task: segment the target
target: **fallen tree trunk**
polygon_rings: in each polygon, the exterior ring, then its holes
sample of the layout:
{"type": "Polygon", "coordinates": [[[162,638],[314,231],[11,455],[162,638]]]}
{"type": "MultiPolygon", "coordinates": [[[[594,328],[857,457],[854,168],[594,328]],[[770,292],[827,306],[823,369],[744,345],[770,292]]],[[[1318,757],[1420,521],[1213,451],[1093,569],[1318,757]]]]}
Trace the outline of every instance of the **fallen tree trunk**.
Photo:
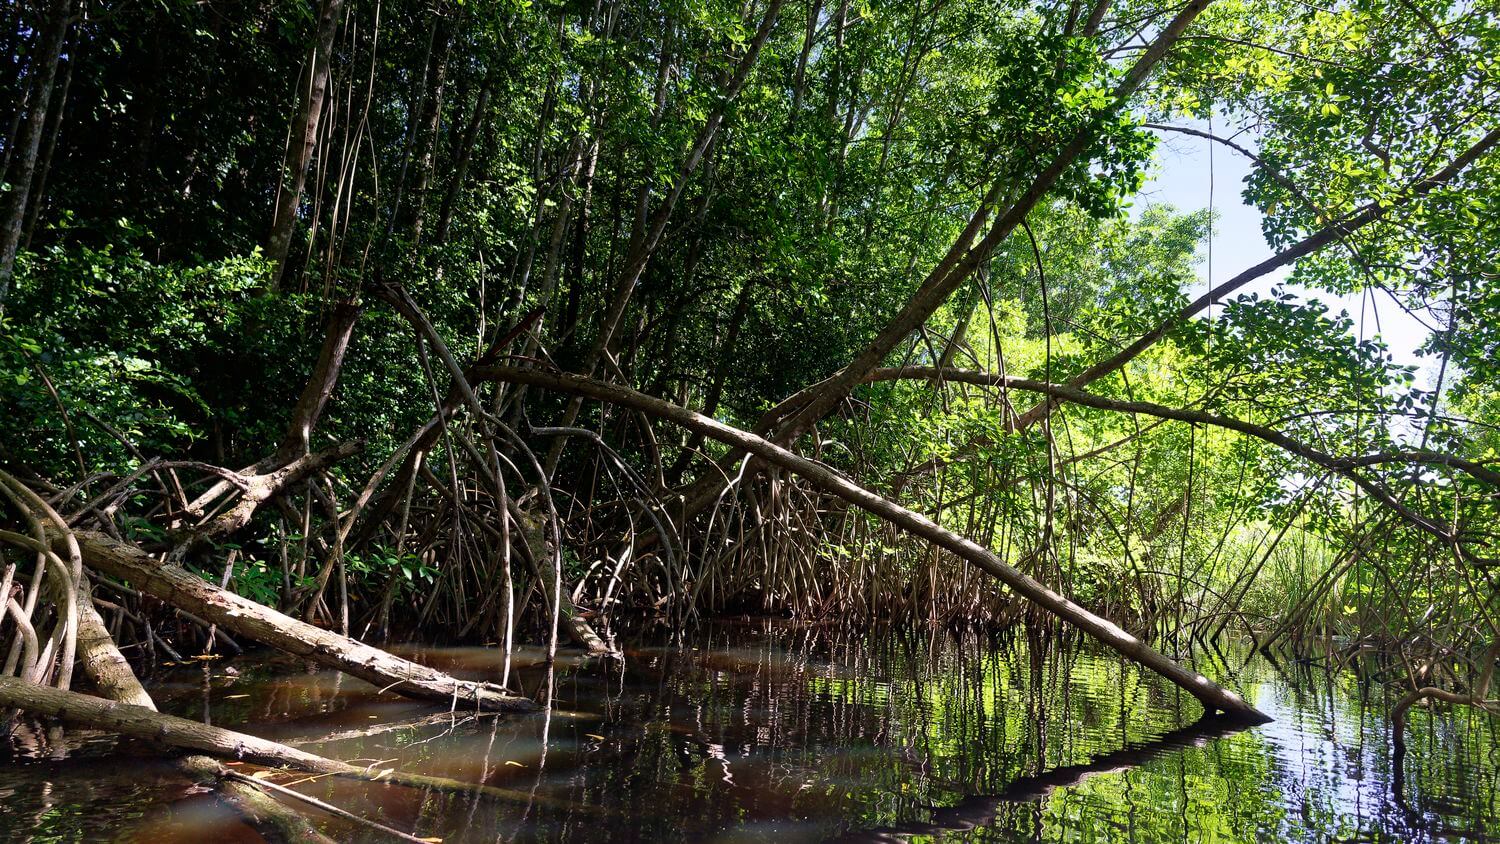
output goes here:
{"type": "Polygon", "coordinates": [[[289,809],[256,787],[264,783],[246,783],[232,771],[209,756],[193,755],[177,760],[174,767],[196,784],[216,791],[218,797],[263,837],[274,844],[334,844],[333,840],[318,830],[307,817],[289,809]]]}
{"type": "Polygon", "coordinates": [[[241,636],[339,670],[406,697],[456,704],[463,703],[494,711],[526,711],[535,707],[530,700],[509,694],[494,684],[466,681],[306,623],[222,589],[174,565],[160,563],[139,549],[90,530],[75,532],[86,566],[111,576],[130,581],[137,589],[241,636]]]}
{"type": "MultiPolygon", "coordinates": [[[[17,494],[13,500],[37,537],[38,550],[47,558],[61,562],[55,551],[60,547],[79,572],[68,588],[75,589],[76,660],[97,691],[104,704],[125,704],[155,713],[156,706],[116,644],[95,607],[87,578],[82,575],[82,553],[76,536],[64,520],[48,503],[1,470],[0,481],[17,494]]],[[[207,756],[192,755],[176,760],[175,767],[193,782],[214,789],[220,799],[271,844],[332,844],[332,840],[318,831],[308,818],[284,806],[262,792],[262,783],[237,778],[231,771],[207,756]]],[[[65,695],[75,666],[70,659],[60,666],[58,690],[65,695]]]]}
{"type": "MultiPolygon", "coordinates": [[[[332,844],[332,840],[318,831],[308,818],[284,806],[251,785],[235,780],[227,768],[207,756],[195,755],[178,759],[174,766],[193,782],[214,789],[222,800],[247,823],[273,844],[332,844]]],[[[79,605],[78,657],[81,666],[102,697],[101,704],[114,702],[155,712],[156,708],[153,700],[141,684],[110,636],[85,589],[81,587],[79,605]]]]}
{"type": "MultiPolygon", "coordinates": [[[[220,799],[271,844],[333,844],[332,840],[317,830],[308,818],[284,806],[255,787],[234,778],[231,771],[208,756],[192,755],[175,760],[174,767],[196,784],[214,789],[220,799]]],[[[118,703],[154,712],[155,705],[110,636],[85,589],[81,588],[79,606],[78,661],[102,697],[100,704],[118,703]]],[[[17,708],[31,708],[17,704],[17,708]]]]}
{"type": "Polygon", "coordinates": [[[1208,711],[1221,711],[1248,721],[1263,722],[1272,720],[1233,693],[1168,658],[1108,620],[1094,614],[1013,567],[986,548],[860,486],[825,465],[795,454],[762,438],[668,402],[623,387],[576,375],[523,368],[492,366],[475,369],[476,377],[526,384],[626,406],[672,422],[745,451],[792,472],[821,489],[835,495],[963,559],[999,579],[1018,594],[1079,629],[1134,662],[1162,676],[1194,696],[1208,711]]]}
{"type": "Polygon", "coordinates": [[[317,755],[262,738],[169,715],[141,706],[124,704],[26,682],[13,677],[0,677],[0,708],[13,708],[51,717],[91,729],[99,729],[195,752],[272,767],[286,767],[308,772],[452,793],[479,795],[509,801],[578,809],[573,805],[524,792],[389,769],[357,766],[317,755]]]}

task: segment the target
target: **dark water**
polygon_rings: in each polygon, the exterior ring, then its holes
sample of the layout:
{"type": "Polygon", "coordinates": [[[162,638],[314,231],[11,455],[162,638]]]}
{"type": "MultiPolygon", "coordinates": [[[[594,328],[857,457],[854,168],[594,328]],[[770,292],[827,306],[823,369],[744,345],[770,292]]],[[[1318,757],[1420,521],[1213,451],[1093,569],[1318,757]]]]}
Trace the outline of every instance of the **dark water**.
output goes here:
{"type": "MultiPolygon", "coordinates": [[[[1198,705],[1162,682],[1089,647],[949,637],[852,636],[783,628],[722,627],[701,632],[681,646],[634,647],[623,665],[559,666],[552,712],[525,716],[449,716],[381,694],[367,684],[282,659],[236,660],[237,677],[216,662],[168,670],[152,689],[165,709],[352,762],[375,762],[513,789],[526,796],[506,803],[334,779],[278,774],[276,780],[391,826],[448,842],[516,840],[767,841],[1346,841],[1488,840],[1500,835],[1500,720],[1463,710],[1413,711],[1404,771],[1393,768],[1385,693],[1347,670],[1275,665],[1237,655],[1198,667],[1227,680],[1277,721],[1244,731],[1198,722],[1198,705]]],[[[19,841],[258,841],[208,793],[197,793],[148,748],[71,730],[64,735],[26,729],[0,750],[0,839],[19,841]]],[[[458,648],[416,652],[423,659],[469,676],[497,676],[501,660],[491,650],[458,648]]],[[[384,841],[377,833],[318,815],[326,831],[338,841],[384,841]]],[[[545,690],[549,675],[534,664],[519,673],[527,694],[545,690]]]]}

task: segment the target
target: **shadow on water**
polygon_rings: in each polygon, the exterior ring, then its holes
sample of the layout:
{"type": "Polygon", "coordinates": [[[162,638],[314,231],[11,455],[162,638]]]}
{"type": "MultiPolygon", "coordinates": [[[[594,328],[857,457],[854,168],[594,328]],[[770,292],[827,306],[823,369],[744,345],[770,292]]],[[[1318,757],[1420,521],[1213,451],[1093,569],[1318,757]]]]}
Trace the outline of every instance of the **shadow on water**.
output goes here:
{"type": "MultiPolygon", "coordinates": [[[[295,789],[392,826],[446,842],[533,841],[956,841],[1073,840],[1078,841],[1491,840],[1500,834],[1500,731],[1495,720],[1458,709],[1413,712],[1404,767],[1393,767],[1385,690],[1356,671],[1279,667],[1231,648],[1198,664],[1278,720],[1254,729],[1202,716],[1195,701],[1115,656],[1067,639],[854,633],[766,625],[705,627],[678,644],[638,643],[623,664],[565,661],[551,674],[534,651],[518,655],[519,681],[527,692],[554,688],[553,709],[527,716],[477,716],[435,711],[333,673],[272,656],[165,669],[152,684],[159,701],[174,714],[240,729],[346,761],[395,763],[406,770],[487,783],[533,797],[502,803],[355,781],[276,775],[295,789]]],[[[254,835],[206,793],[185,782],[149,748],[96,734],[26,725],[0,752],[0,841],[256,841],[254,835]]],[[[501,662],[491,648],[413,648],[410,655],[471,678],[497,676],[501,662]]],[[[328,816],[315,818],[338,841],[379,841],[374,833],[328,816]]]]}

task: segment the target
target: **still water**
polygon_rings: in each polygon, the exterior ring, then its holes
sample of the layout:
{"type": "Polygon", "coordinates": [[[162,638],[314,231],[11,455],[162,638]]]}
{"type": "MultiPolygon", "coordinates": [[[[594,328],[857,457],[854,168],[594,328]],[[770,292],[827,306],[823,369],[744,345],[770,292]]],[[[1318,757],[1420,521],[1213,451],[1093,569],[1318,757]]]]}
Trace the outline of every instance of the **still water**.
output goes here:
{"type": "MultiPolygon", "coordinates": [[[[276,656],[164,669],[151,687],[163,709],[352,762],[372,762],[504,787],[526,795],[508,803],[403,788],[278,773],[275,780],[385,824],[445,842],[536,841],[1142,841],[1366,841],[1494,840],[1500,831],[1500,720],[1466,711],[1412,712],[1405,765],[1392,765],[1386,693],[1347,667],[1271,662],[1240,653],[1200,658],[1199,669],[1226,680],[1276,722],[1245,730],[1200,721],[1197,703],[1113,656],[1078,643],[951,636],[852,635],[768,625],[708,627],[678,644],[633,646],[622,663],[561,664],[549,675],[534,653],[517,657],[525,693],[555,700],[550,712],[521,716],[451,715],[385,695],[359,681],[276,656]]],[[[64,734],[23,727],[0,752],[0,841],[260,841],[206,792],[197,792],[147,747],[73,729],[64,734]]],[[[486,648],[408,649],[407,654],[467,676],[498,678],[501,657],[486,648]]],[[[379,833],[320,815],[319,824],[338,841],[381,841],[379,833]]]]}

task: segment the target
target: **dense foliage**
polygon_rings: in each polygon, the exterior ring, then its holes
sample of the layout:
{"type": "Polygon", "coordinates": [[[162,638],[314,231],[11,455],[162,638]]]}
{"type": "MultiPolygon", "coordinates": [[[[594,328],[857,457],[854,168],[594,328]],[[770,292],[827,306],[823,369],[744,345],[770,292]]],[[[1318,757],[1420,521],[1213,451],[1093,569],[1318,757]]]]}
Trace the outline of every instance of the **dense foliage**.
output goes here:
{"type": "MultiPolygon", "coordinates": [[[[1142,1],[897,0],[498,2],[320,0],[316,3],[28,0],[1,9],[6,253],[0,266],[0,461],[74,507],[100,496],[125,535],[172,547],[216,580],[228,547],[237,590],[337,624],[329,569],[342,573],[345,624],[493,636],[513,557],[497,552],[525,522],[495,503],[498,475],[527,511],[559,510],[559,552],[573,599],[607,616],[622,606],[671,616],[737,610],[1008,623],[1026,610],[990,578],[795,480],[644,415],[503,384],[476,383],[486,416],[456,398],[441,434],[408,457],[407,445],[451,389],[441,350],[395,302],[407,291],[461,365],[480,357],[596,375],[787,442],[994,550],[1005,560],[1133,628],[1184,637],[1248,630],[1263,638],[1334,633],[1400,642],[1415,654],[1476,654],[1500,638],[1495,585],[1500,464],[1500,158],[1496,158],[1500,15],[1489,0],[1218,0],[1173,32],[1180,9],[1142,1]],[[1198,303],[1197,260],[1213,221],[1138,199],[1161,139],[1187,131],[1255,161],[1242,195],[1261,210],[1273,265],[1244,272],[1198,303]],[[263,507],[243,531],[184,547],[171,538],[217,512],[184,506],[217,477],[200,466],[268,469],[343,303],[363,309],[311,448],[363,438],[364,450],[263,507]],[[877,365],[937,367],[1067,384],[1129,407],[1040,404],[1039,392],[922,376],[858,386],[816,430],[781,427],[764,412],[874,348],[877,365]],[[1431,326],[1422,377],[1305,291],[1379,296],[1431,326]],[[938,280],[953,288],[887,351],[878,340],[938,280]],[[553,424],[587,427],[597,438],[533,433],[553,424]],[[156,458],[183,463],[143,477],[128,474],[156,458]],[[1289,285],[1248,288],[1289,266],[1289,285]]],[[[1473,667],[1433,656],[1421,676],[1464,688],[1473,667]]]]}

